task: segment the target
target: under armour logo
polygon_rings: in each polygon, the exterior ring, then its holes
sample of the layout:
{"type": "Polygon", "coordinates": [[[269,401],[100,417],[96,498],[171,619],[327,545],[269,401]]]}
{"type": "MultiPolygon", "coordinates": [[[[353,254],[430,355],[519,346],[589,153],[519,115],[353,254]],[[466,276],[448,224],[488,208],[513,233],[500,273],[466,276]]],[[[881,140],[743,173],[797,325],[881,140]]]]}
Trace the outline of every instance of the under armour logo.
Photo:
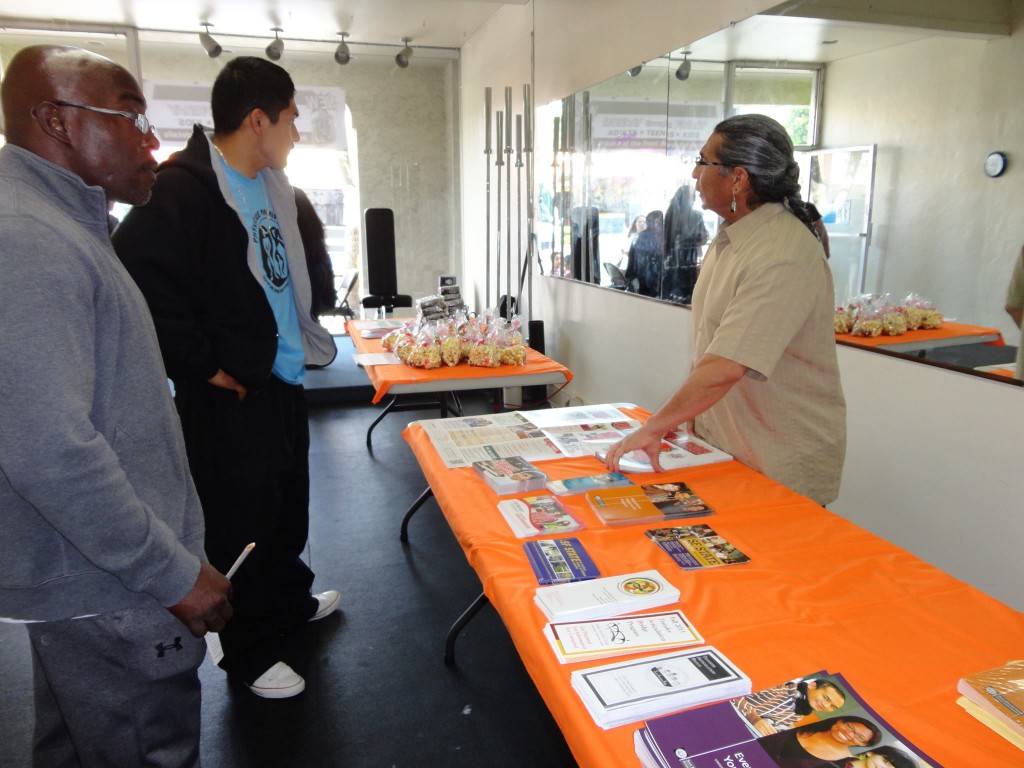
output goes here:
{"type": "Polygon", "coordinates": [[[154,646],[157,652],[157,658],[163,658],[167,650],[175,650],[179,651],[183,649],[181,642],[181,636],[176,636],[172,644],[166,645],[160,642],[154,646]]]}

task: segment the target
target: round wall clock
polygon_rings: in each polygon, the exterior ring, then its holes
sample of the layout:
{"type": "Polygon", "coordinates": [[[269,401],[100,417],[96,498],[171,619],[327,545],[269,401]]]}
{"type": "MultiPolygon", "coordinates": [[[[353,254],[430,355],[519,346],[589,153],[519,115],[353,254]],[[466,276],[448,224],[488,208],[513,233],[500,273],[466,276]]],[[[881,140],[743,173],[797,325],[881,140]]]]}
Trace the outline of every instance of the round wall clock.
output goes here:
{"type": "Polygon", "coordinates": [[[995,178],[999,176],[1005,171],[1007,164],[1007,156],[1002,152],[995,151],[989,154],[986,159],[984,165],[984,170],[987,176],[995,178]]]}

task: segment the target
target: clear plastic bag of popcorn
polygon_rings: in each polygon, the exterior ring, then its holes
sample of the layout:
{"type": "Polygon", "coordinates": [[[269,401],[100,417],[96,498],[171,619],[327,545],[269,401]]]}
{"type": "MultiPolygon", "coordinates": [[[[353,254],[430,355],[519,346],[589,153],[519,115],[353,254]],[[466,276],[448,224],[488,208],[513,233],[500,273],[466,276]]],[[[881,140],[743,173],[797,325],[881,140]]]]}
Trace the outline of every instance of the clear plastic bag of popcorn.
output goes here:
{"type": "Polygon", "coordinates": [[[871,337],[877,337],[881,335],[883,331],[883,325],[884,307],[873,306],[864,306],[859,309],[858,313],[851,329],[851,334],[856,336],[871,337]]]}
{"type": "Polygon", "coordinates": [[[410,354],[415,345],[415,338],[410,334],[403,334],[395,343],[393,351],[402,363],[407,363],[410,354]]]}
{"type": "Polygon", "coordinates": [[[907,333],[907,322],[905,313],[902,307],[890,305],[882,315],[881,319],[884,335],[897,336],[907,333]]]}
{"type": "Polygon", "coordinates": [[[410,345],[411,349],[405,362],[411,366],[426,369],[435,369],[441,367],[442,363],[441,350],[435,338],[433,328],[422,328],[410,345]]]}
{"type": "Polygon", "coordinates": [[[450,367],[458,365],[462,359],[462,341],[460,337],[456,326],[454,322],[442,323],[438,330],[437,337],[441,355],[441,359],[444,364],[450,367]]]}
{"type": "Polygon", "coordinates": [[[942,327],[942,315],[936,311],[932,301],[916,293],[906,295],[902,303],[907,321],[908,330],[913,330],[942,327]],[[928,326],[924,325],[927,317],[928,326]]]}
{"type": "Polygon", "coordinates": [[[852,316],[849,310],[844,306],[836,306],[834,314],[834,332],[841,334],[849,334],[852,328],[852,316]]]}
{"type": "Polygon", "coordinates": [[[408,327],[404,327],[395,329],[387,333],[381,340],[382,348],[388,352],[394,352],[400,340],[409,335],[408,327]]]}
{"type": "Polygon", "coordinates": [[[944,318],[941,312],[933,308],[934,309],[925,309],[921,311],[920,329],[925,330],[942,328],[944,318]]]}
{"type": "Polygon", "coordinates": [[[499,331],[500,337],[498,342],[502,350],[502,365],[525,365],[526,351],[521,326],[521,318],[517,315],[513,315],[512,319],[502,326],[499,331]]]}

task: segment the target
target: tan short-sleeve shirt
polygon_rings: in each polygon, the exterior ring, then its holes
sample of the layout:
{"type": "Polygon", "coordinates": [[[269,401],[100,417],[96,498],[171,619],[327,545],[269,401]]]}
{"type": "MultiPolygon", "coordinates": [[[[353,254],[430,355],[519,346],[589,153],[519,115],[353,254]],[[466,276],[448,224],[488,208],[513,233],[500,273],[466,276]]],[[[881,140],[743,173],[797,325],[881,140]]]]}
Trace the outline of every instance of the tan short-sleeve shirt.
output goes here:
{"type": "Polygon", "coordinates": [[[846,447],[845,400],[841,388],[833,326],[834,296],[832,277],[821,246],[805,225],[779,203],[764,204],[720,232],[704,261],[693,295],[695,360],[708,353],[732,360],[750,369],[718,403],[696,418],[696,432],[751,467],[824,505],[837,499],[846,447]]]}

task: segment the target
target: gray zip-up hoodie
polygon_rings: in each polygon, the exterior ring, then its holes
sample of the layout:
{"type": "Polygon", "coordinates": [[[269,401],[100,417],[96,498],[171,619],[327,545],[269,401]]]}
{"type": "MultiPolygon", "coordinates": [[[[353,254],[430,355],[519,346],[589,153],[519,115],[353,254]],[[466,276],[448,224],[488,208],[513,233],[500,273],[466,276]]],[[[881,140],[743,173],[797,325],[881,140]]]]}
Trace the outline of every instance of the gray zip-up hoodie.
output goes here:
{"type": "Polygon", "coordinates": [[[53,620],[129,608],[154,600],[167,607],[176,603],[194,586],[203,554],[203,517],[187,464],[179,422],[168,387],[153,326],[145,300],[114,254],[108,234],[107,201],[102,189],[86,186],[80,177],[16,146],[0,147],[0,617],[22,620],[53,620]]]}

